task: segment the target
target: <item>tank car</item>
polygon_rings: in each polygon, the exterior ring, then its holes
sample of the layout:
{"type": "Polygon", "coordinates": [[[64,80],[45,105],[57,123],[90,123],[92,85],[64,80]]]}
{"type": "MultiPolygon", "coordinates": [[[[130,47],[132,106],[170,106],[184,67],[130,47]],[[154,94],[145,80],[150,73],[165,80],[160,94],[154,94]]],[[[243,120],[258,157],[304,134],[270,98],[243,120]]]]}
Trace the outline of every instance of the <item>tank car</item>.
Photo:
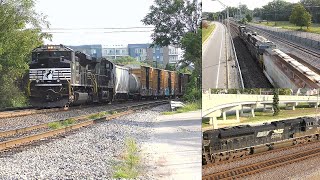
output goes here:
{"type": "Polygon", "coordinates": [[[277,121],[254,126],[246,125],[231,127],[209,130],[203,132],[203,165],[241,157],[278,148],[319,140],[320,126],[317,119],[310,117],[299,118],[279,121],[277,121]]]}

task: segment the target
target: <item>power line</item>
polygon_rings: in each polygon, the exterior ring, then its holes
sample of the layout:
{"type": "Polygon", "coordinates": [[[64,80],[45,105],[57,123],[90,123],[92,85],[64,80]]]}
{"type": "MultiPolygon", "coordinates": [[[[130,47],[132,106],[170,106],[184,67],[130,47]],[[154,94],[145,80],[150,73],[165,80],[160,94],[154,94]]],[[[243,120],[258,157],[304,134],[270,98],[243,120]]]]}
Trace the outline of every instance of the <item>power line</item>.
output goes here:
{"type": "Polygon", "coordinates": [[[104,27],[100,28],[43,28],[43,30],[115,30],[120,29],[118,30],[127,29],[152,29],[155,27],[147,27],[143,26],[145,27],[111,27],[105,28],[107,27],[102,28],[104,27]]]}
{"type": "Polygon", "coordinates": [[[64,34],[77,33],[103,33],[101,34],[110,33],[134,33],[149,32],[154,32],[150,30],[135,30],[133,31],[115,31],[101,32],[97,31],[99,32],[95,32],[91,31],[92,32],[87,31],[83,32],[79,31],[78,32],[70,31],[41,31],[44,33],[60,34],[64,34]]]}

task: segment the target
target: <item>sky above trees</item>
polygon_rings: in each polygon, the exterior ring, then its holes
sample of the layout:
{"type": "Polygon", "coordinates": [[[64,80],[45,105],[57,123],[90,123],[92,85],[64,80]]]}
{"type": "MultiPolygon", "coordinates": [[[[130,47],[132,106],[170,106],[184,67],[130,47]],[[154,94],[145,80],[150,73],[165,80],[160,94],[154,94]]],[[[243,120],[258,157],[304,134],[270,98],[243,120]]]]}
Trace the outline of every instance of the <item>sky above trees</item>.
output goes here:
{"type": "MultiPolygon", "coordinates": [[[[239,3],[247,5],[247,7],[251,10],[253,10],[255,8],[260,8],[265,5],[274,0],[219,0],[223,3],[228,6],[236,7],[239,6],[239,3]]],[[[217,12],[223,10],[224,8],[219,2],[210,0],[203,0],[203,12],[217,12]]],[[[299,2],[299,0],[285,0],[288,2],[294,3],[299,2]]]]}
{"type": "Polygon", "coordinates": [[[142,31],[144,32],[108,33],[103,33],[101,32],[120,31],[118,30],[109,30],[101,29],[97,30],[87,29],[83,29],[79,30],[78,28],[110,28],[145,27],[141,21],[145,15],[149,12],[149,7],[153,4],[153,0],[118,0],[114,1],[98,0],[83,1],[75,0],[56,0],[52,1],[44,0],[37,0],[35,9],[38,13],[42,13],[48,16],[47,20],[51,23],[50,28],[54,30],[50,32],[61,32],[59,33],[53,33],[53,42],[47,41],[45,43],[74,45],[87,44],[115,44],[138,43],[152,43],[150,36],[152,32],[152,28],[146,29],[126,29],[121,31],[142,31]],[[57,30],[54,28],[71,28],[74,30],[57,30]]]}

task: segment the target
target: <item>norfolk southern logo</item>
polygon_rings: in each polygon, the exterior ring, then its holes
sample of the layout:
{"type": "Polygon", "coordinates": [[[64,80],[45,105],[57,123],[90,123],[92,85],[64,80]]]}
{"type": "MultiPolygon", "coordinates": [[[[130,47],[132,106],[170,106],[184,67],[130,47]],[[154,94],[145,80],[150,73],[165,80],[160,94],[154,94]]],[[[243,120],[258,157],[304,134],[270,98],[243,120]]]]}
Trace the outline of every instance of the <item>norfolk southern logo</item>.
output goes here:
{"type": "Polygon", "coordinates": [[[52,80],[53,76],[53,71],[51,70],[46,70],[45,74],[44,75],[44,80],[52,80]]]}

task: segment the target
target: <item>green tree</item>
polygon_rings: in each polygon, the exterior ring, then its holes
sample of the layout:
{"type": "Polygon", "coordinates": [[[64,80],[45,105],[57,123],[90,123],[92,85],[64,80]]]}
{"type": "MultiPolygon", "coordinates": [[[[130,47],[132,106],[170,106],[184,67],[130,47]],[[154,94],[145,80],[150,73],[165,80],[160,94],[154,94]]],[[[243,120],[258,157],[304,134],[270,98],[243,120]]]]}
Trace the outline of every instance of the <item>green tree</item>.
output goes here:
{"type": "Polygon", "coordinates": [[[143,18],[142,22],[146,25],[154,25],[154,31],[152,35],[153,45],[165,46],[172,45],[177,45],[181,47],[184,51],[184,55],[183,59],[180,63],[188,65],[194,65],[195,69],[192,73],[192,82],[188,88],[189,89],[188,93],[193,94],[193,90],[197,90],[197,93],[201,94],[201,82],[201,62],[202,52],[201,54],[202,46],[202,32],[200,28],[201,20],[201,3],[198,5],[196,0],[191,1],[187,0],[155,0],[155,5],[150,6],[150,12],[143,18]]]}
{"type": "Polygon", "coordinates": [[[132,64],[140,62],[138,61],[134,58],[129,56],[123,56],[125,57],[120,57],[116,59],[112,60],[113,63],[125,65],[126,64],[132,64]]]}
{"type": "Polygon", "coordinates": [[[273,1],[268,3],[267,5],[263,6],[260,12],[261,18],[273,21],[288,21],[293,5],[293,4],[284,0],[275,0],[273,1]]]}
{"type": "Polygon", "coordinates": [[[311,20],[315,23],[319,23],[320,21],[320,12],[319,14],[320,6],[320,0],[301,0],[300,2],[302,3],[305,8],[309,11],[312,16],[313,19],[311,20]]]}
{"type": "Polygon", "coordinates": [[[196,1],[192,2],[188,0],[154,0],[155,5],[150,6],[150,11],[141,21],[146,25],[154,25],[154,30],[151,36],[153,40],[153,45],[166,46],[171,45],[180,45],[182,39],[186,33],[191,32],[196,32],[200,24],[201,20],[201,9],[197,7],[196,1]]]}
{"type": "Polygon", "coordinates": [[[201,70],[202,62],[201,64],[202,54],[202,31],[203,30],[199,29],[198,30],[196,33],[190,32],[185,35],[182,40],[182,48],[185,52],[183,58],[184,56],[184,63],[188,64],[194,64],[195,68],[194,72],[196,75],[197,76],[201,75],[201,70]]]}
{"type": "Polygon", "coordinates": [[[248,21],[247,18],[246,19],[245,17],[241,19],[241,23],[243,24],[247,24],[248,21]]]}
{"type": "Polygon", "coordinates": [[[168,63],[165,68],[165,70],[175,71],[176,70],[174,65],[168,63]]]}
{"type": "Polygon", "coordinates": [[[273,103],[272,105],[274,110],[273,115],[273,116],[277,116],[278,115],[280,111],[279,104],[279,94],[278,89],[273,89],[273,95],[274,95],[273,99],[273,103]]]}
{"type": "Polygon", "coordinates": [[[303,26],[307,26],[308,29],[311,24],[311,17],[310,13],[306,11],[306,10],[303,6],[303,5],[299,3],[300,4],[295,5],[290,16],[290,23],[292,23],[296,25],[301,27],[301,30],[303,26]]]}
{"type": "Polygon", "coordinates": [[[23,77],[26,73],[28,69],[28,63],[30,59],[30,53],[34,48],[43,44],[43,38],[50,38],[51,36],[45,33],[41,33],[41,26],[43,25],[48,27],[49,23],[46,21],[46,17],[40,14],[37,14],[34,10],[35,0],[16,0],[6,1],[2,0],[0,3],[0,86],[0,108],[4,107],[21,106],[26,105],[27,99],[22,90],[19,88],[23,77]]]}
{"type": "Polygon", "coordinates": [[[247,21],[250,22],[252,21],[252,17],[248,14],[246,16],[247,21]]]}

